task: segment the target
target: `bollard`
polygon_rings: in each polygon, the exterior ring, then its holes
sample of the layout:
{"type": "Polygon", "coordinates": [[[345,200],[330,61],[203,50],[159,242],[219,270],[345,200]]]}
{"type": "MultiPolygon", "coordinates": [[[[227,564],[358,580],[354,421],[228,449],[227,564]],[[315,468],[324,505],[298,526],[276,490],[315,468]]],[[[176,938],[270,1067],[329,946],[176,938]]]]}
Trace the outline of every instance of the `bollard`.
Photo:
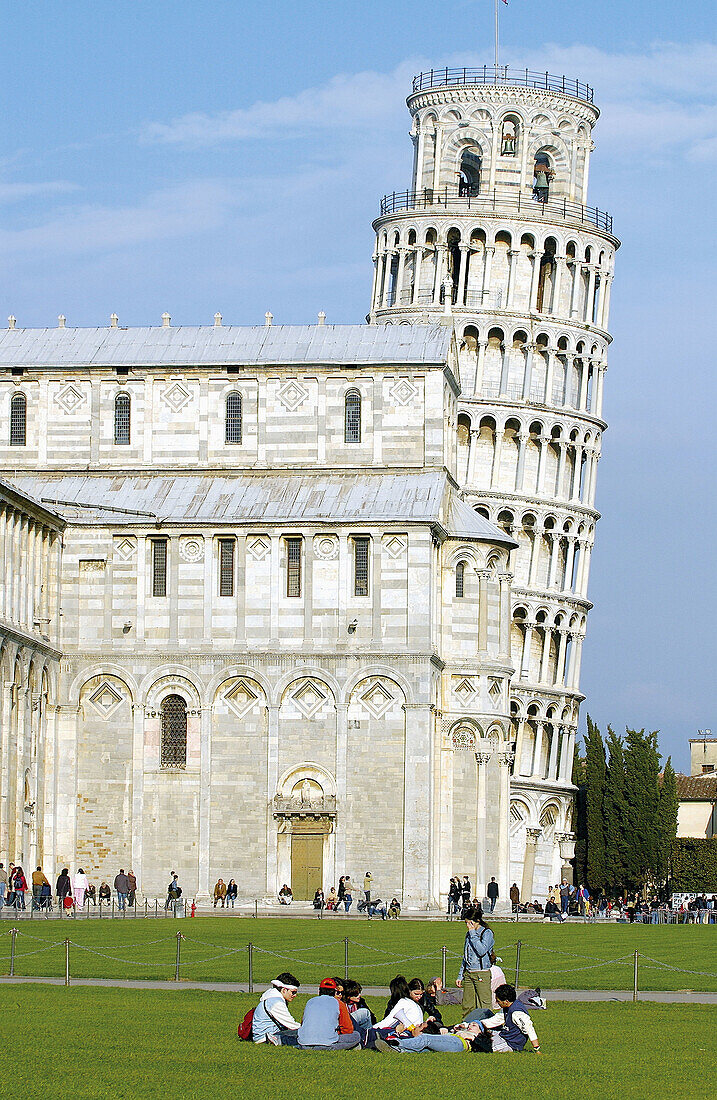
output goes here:
{"type": "Polygon", "coordinates": [[[11,938],[10,968],[9,972],[11,977],[14,976],[15,952],[15,944],[16,936],[18,932],[18,928],[12,928],[10,932],[11,938]]]}
{"type": "Polygon", "coordinates": [[[447,964],[447,947],[444,945],[441,950],[441,979],[444,989],[446,984],[447,964]]]}
{"type": "Polygon", "coordinates": [[[112,898],[112,917],[114,917],[115,908],[115,904],[114,895],[112,898]]]}
{"type": "Polygon", "coordinates": [[[255,919],[258,919],[258,899],[255,899],[255,910],[254,915],[255,919]]]}
{"type": "Polygon", "coordinates": [[[520,940],[516,944],[516,954],[515,973],[515,977],[514,982],[516,990],[518,986],[519,981],[520,967],[520,960],[521,948],[522,944],[520,940]]]}
{"type": "Polygon", "coordinates": [[[248,989],[249,993],[253,993],[254,989],[253,976],[253,945],[250,941],[248,944],[248,989]]]}
{"type": "Polygon", "coordinates": [[[148,900],[149,899],[145,898],[144,907],[145,912],[144,913],[145,919],[147,918],[148,912],[148,900]]]}
{"type": "Polygon", "coordinates": [[[349,941],[348,937],[345,937],[344,942],[344,949],[345,947],[344,956],[344,977],[347,981],[349,977],[349,941]]]}
{"type": "Polygon", "coordinates": [[[639,954],[637,950],[634,951],[634,973],[633,996],[633,1002],[638,1002],[638,980],[639,954]]]}
{"type": "Polygon", "coordinates": [[[158,899],[155,899],[155,918],[157,917],[158,913],[158,899]]]}
{"type": "Polygon", "coordinates": [[[66,938],[64,942],[65,944],[65,986],[70,986],[70,939],[66,938]]]}
{"type": "Polygon", "coordinates": [[[174,980],[178,982],[180,978],[181,944],[181,942],[184,938],[181,932],[177,932],[177,948],[176,953],[175,976],[174,980]]]}

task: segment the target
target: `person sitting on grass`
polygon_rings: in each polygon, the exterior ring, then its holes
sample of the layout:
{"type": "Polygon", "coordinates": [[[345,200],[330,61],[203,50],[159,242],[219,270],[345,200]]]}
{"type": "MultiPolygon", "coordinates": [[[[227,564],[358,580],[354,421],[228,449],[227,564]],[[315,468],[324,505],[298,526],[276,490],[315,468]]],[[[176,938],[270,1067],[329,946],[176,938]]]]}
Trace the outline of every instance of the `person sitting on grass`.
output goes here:
{"type": "Polygon", "coordinates": [[[506,983],[496,988],[495,997],[500,1009],[494,1016],[479,1022],[478,1026],[485,1032],[491,1032],[492,1051],[500,1053],[513,1053],[522,1051],[529,1040],[536,1054],[540,1052],[540,1045],[527,1007],[546,1008],[545,1004],[540,995],[540,990],[530,990],[523,993],[519,999],[513,986],[506,983]]]}
{"type": "Polygon", "coordinates": [[[297,995],[300,984],[298,979],[290,972],[283,972],[272,981],[270,987],[263,993],[252,1019],[252,1039],[254,1043],[269,1043],[276,1046],[283,1045],[296,1046],[299,1023],[293,1018],[288,1007],[297,995]]]}
{"type": "Polygon", "coordinates": [[[367,1029],[376,1024],[376,1018],[369,1008],[362,995],[362,985],[353,979],[346,979],[344,983],[342,998],[346,1004],[355,1030],[367,1029]]]}
{"type": "Polygon", "coordinates": [[[337,985],[333,978],[326,978],[319,985],[318,996],[312,998],[307,1002],[297,1034],[299,1048],[311,1050],[346,1050],[360,1045],[361,1039],[359,1032],[352,1029],[349,1034],[340,1033],[341,1016],[337,985]]]}
{"type": "Polygon", "coordinates": [[[391,984],[392,995],[388,1003],[386,1017],[375,1024],[376,1032],[416,1035],[425,1030],[427,1024],[437,1022],[432,1014],[425,1023],[422,1004],[425,993],[424,983],[419,978],[415,978],[405,985],[405,979],[399,976],[391,984]],[[392,1003],[397,994],[402,995],[392,1003]]]}

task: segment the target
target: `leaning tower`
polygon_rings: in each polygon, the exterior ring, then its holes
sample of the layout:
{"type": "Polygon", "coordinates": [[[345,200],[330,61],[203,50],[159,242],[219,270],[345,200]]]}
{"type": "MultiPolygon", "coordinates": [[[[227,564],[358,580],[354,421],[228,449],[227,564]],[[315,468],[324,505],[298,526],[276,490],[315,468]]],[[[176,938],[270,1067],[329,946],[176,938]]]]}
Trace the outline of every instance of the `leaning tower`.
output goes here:
{"type": "Polygon", "coordinates": [[[602,434],[603,387],[609,338],[607,327],[616,240],[610,216],[587,203],[592,130],[599,116],[589,85],[544,73],[486,67],[479,69],[442,69],[418,74],[408,99],[414,149],[411,190],[385,196],[376,222],[375,270],[369,322],[380,324],[419,324],[439,320],[455,329],[459,354],[461,393],[457,423],[459,478],[475,509],[514,536],[519,548],[513,552],[512,660],[515,668],[510,695],[516,741],[511,787],[511,879],[521,887],[521,897],[540,896],[566,872],[574,852],[571,772],[579,706],[581,653],[589,608],[588,575],[596,521],[595,489],[602,434]]]}

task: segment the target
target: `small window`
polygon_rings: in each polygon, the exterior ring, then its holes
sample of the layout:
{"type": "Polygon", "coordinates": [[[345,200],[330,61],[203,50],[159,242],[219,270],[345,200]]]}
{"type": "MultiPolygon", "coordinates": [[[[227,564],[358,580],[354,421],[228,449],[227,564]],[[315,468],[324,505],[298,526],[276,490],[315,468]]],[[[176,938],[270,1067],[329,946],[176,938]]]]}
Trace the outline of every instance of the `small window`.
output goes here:
{"type": "Polygon", "coordinates": [[[161,703],[161,734],[160,767],[165,768],[185,768],[187,757],[187,708],[185,700],[179,695],[173,694],[167,696],[161,703]]]}
{"type": "Polygon", "coordinates": [[[152,595],[155,597],[165,597],[167,593],[167,540],[163,539],[154,539],[152,542],[152,595]]]}
{"type": "Polygon", "coordinates": [[[287,551],[287,562],[286,593],[287,597],[301,597],[301,591],[302,541],[301,537],[290,537],[285,540],[287,551]]]}
{"type": "Polygon", "coordinates": [[[130,445],[130,398],[128,394],[120,393],[115,397],[114,430],[114,441],[115,445],[130,445]]]}
{"type": "Polygon", "coordinates": [[[242,398],[240,393],[236,392],[232,392],[227,396],[226,403],[225,426],[225,442],[228,444],[242,444],[242,398]]]}
{"type": "Polygon", "coordinates": [[[26,446],[26,399],[25,395],[20,393],[14,395],[11,401],[10,422],[10,444],[14,446],[26,446]]]}
{"type": "Polygon", "coordinates": [[[460,562],[456,565],[455,578],[455,594],[456,598],[464,598],[465,567],[465,562],[460,562]]]}
{"type": "Polygon", "coordinates": [[[230,597],[234,595],[234,569],[235,539],[219,539],[219,595],[230,597]]]}
{"type": "Polygon", "coordinates": [[[354,596],[369,596],[369,555],[370,541],[369,537],[362,536],[353,538],[354,550],[354,596]]]}
{"type": "Polygon", "coordinates": [[[345,443],[361,443],[361,394],[357,391],[353,390],[348,392],[345,399],[345,443]]]}

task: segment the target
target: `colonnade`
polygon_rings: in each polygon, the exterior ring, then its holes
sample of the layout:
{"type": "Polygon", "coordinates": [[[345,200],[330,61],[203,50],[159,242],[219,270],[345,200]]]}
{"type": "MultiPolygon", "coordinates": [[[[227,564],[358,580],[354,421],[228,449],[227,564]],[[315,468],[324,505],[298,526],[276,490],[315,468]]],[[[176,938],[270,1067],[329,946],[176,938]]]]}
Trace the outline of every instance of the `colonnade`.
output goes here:
{"type": "Polygon", "coordinates": [[[461,355],[461,381],[463,398],[498,398],[528,402],[556,407],[565,407],[601,418],[603,405],[604,380],[607,364],[603,358],[593,357],[581,351],[575,351],[542,344],[524,344],[519,348],[509,347],[502,341],[492,347],[487,339],[477,339],[473,355],[464,351],[461,355]],[[498,370],[487,371],[488,348],[499,354],[498,370]],[[514,362],[516,350],[520,353],[523,362],[514,362]],[[490,379],[490,374],[497,376],[495,380],[490,379]]]}
{"type": "Polygon", "coordinates": [[[57,530],[7,501],[0,501],[0,618],[26,631],[37,631],[46,636],[49,630],[49,625],[56,616],[58,600],[60,538],[57,530]]]}
{"type": "Polygon", "coordinates": [[[573,629],[560,626],[551,626],[533,621],[518,622],[514,620],[514,624],[520,630],[522,638],[520,652],[515,654],[520,680],[570,692],[578,692],[584,633],[581,629],[573,629]],[[532,659],[534,639],[536,635],[539,643],[540,658],[536,668],[532,659]],[[551,654],[555,657],[552,675],[550,670],[551,654]]]}
{"type": "Polygon", "coordinates": [[[572,725],[541,718],[519,718],[517,725],[516,756],[516,774],[522,777],[538,781],[561,782],[569,783],[571,779],[576,728],[572,725]]]}

